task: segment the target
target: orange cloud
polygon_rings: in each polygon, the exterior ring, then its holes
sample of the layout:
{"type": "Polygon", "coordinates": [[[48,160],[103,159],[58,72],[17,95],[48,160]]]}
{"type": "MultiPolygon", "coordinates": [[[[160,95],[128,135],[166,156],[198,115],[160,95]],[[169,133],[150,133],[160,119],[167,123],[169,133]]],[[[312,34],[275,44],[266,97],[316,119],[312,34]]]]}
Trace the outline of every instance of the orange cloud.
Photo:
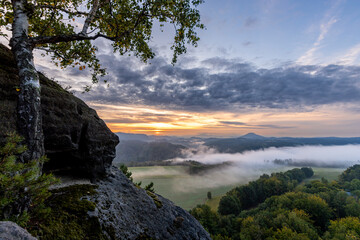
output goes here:
{"type": "Polygon", "coordinates": [[[114,132],[139,133],[163,135],[193,136],[197,135],[218,136],[237,136],[251,132],[269,136],[302,136],[306,137],[315,136],[360,136],[360,131],[358,125],[358,121],[360,114],[351,113],[338,106],[319,108],[310,112],[290,112],[283,110],[264,110],[257,112],[238,113],[222,112],[209,112],[199,113],[151,108],[142,106],[117,106],[94,103],[89,104],[96,109],[100,117],[104,119],[110,129],[114,132]]]}

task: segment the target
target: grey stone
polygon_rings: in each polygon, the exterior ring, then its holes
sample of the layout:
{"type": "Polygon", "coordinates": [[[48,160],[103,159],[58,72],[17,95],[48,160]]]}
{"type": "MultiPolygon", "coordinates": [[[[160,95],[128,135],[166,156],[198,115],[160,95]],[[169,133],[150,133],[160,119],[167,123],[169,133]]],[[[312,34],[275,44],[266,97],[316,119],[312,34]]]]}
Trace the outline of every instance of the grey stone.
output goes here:
{"type": "Polygon", "coordinates": [[[38,239],[30,235],[27,231],[16,224],[16,223],[8,221],[0,221],[0,240],[34,240],[38,239]]]}
{"type": "Polygon", "coordinates": [[[88,198],[97,204],[96,211],[89,214],[98,217],[104,231],[112,239],[135,239],[139,238],[166,239],[182,240],[197,239],[202,240],[211,239],[209,235],[194,217],[180,207],[176,206],[170,201],[156,194],[154,195],[160,201],[162,206],[156,205],[154,199],[143,189],[137,187],[126,178],[117,168],[113,167],[112,174],[106,179],[95,183],[98,185],[97,194],[88,198]]]}

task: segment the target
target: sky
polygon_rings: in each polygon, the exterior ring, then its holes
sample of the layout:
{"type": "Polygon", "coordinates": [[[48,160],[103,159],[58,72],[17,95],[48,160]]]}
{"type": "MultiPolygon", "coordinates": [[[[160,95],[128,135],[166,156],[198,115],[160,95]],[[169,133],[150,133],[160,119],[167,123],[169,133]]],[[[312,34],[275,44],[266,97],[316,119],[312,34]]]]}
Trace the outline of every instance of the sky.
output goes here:
{"type": "Polygon", "coordinates": [[[140,133],[161,135],[234,137],[251,132],[267,136],[319,137],[324,136],[354,137],[360,135],[360,0],[222,0],[207,0],[199,8],[202,20],[207,29],[199,31],[200,40],[197,48],[189,46],[187,54],[181,56],[175,66],[171,66],[171,39],[174,32],[171,27],[166,27],[163,33],[156,28],[150,44],[155,51],[157,57],[145,64],[135,57],[115,55],[106,41],[97,41],[101,63],[108,71],[108,84],[100,83],[94,86],[89,93],[81,93],[83,87],[91,82],[90,77],[86,71],[79,71],[72,69],[60,70],[36,53],[35,58],[37,68],[65,86],[72,85],[72,91],[89,105],[95,109],[113,132],[140,133]]]}

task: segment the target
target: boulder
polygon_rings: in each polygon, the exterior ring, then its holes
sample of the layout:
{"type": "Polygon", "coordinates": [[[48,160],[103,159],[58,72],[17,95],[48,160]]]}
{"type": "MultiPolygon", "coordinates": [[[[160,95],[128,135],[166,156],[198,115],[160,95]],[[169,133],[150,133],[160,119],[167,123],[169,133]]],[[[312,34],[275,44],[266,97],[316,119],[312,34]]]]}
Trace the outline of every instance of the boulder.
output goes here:
{"type": "Polygon", "coordinates": [[[0,239],[3,240],[36,240],[36,238],[30,235],[27,231],[16,224],[16,223],[8,221],[1,221],[0,224],[0,239]]]}
{"type": "MultiPolygon", "coordinates": [[[[40,72],[41,92],[41,99],[43,119],[43,129],[45,141],[45,147],[46,153],[50,161],[44,164],[44,170],[62,174],[69,174],[73,176],[89,177],[93,179],[105,176],[110,167],[115,156],[115,148],[119,141],[117,136],[109,130],[104,121],[99,118],[95,110],[90,108],[81,100],[63,89],[60,85],[44,76],[40,72]]],[[[3,45],[0,45],[0,143],[3,143],[7,132],[16,131],[17,112],[16,114],[17,98],[17,87],[19,83],[16,66],[13,59],[11,51],[3,45]]]]}
{"type": "Polygon", "coordinates": [[[175,205],[170,201],[152,192],[146,191],[130,182],[128,178],[123,175],[119,169],[113,167],[111,175],[106,179],[94,183],[98,186],[96,194],[88,196],[88,200],[96,203],[96,207],[94,212],[89,212],[89,215],[97,217],[104,232],[110,239],[161,239],[175,240],[182,239],[205,240],[211,239],[210,236],[199,223],[196,219],[183,209],[175,205]]]}

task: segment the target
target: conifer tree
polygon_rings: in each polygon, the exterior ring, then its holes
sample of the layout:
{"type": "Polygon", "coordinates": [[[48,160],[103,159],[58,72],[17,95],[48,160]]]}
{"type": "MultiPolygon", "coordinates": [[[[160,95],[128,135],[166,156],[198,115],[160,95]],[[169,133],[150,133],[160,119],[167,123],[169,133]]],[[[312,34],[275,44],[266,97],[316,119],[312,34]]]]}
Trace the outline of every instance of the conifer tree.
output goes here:
{"type": "Polygon", "coordinates": [[[25,226],[28,221],[31,214],[40,214],[44,211],[47,211],[43,204],[50,195],[48,187],[58,181],[50,174],[43,174],[39,176],[38,162],[41,162],[45,160],[44,156],[41,159],[33,160],[27,163],[22,163],[18,161],[18,156],[26,150],[25,146],[19,144],[21,137],[13,133],[8,136],[7,142],[4,146],[0,148],[0,220],[8,220],[16,222],[20,225],[25,226]]]}

